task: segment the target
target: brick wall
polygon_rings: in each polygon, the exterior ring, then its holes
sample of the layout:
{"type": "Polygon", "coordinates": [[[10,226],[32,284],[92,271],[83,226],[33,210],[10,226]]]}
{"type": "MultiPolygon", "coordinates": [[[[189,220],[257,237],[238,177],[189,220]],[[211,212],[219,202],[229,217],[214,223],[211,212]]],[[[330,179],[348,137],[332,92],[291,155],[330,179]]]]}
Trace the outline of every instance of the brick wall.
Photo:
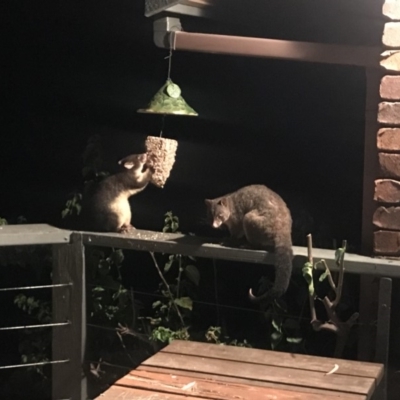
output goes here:
{"type": "Polygon", "coordinates": [[[376,207],[373,217],[373,223],[375,228],[374,237],[374,251],[375,255],[400,256],[400,0],[386,0],[383,6],[383,13],[389,20],[385,25],[382,40],[385,49],[382,54],[381,63],[384,73],[380,83],[380,102],[378,112],[378,120],[380,127],[377,133],[377,145],[379,164],[379,179],[375,180],[374,198],[376,207]]]}

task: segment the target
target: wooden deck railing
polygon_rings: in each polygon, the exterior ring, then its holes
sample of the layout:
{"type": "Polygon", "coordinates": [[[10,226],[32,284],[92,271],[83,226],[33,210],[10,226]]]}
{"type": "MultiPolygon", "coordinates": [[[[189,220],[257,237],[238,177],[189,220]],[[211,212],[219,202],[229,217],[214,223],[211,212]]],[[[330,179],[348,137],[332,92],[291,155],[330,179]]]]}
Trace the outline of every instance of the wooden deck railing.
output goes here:
{"type": "MultiPolygon", "coordinates": [[[[14,225],[0,226],[0,246],[53,245],[53,323],[48,325],[53,327],[53,361],[52,391],[54,400],[68,399],[75,400],[87,399],[86,379],[83,373],[82,367],[85,355],[86,341],[86,302],[85,265],[84,246],[101,246],[142,251],[158,252],[253,263],[273,264],[274,255],[265,251],[233,248],[221,246],[209,239],[186,235],[138,230],[128,235],[87,232],[73,232],[56,228],[43,224],[33,224],[29,225],[14,225]]],[[[377,345],[375,361],[387,364],[390,320],[391,277],[400,277],[400,261],[367,257],[354,254],[346,254],[346,273],[375,275],[381,278],[378,316],[377,345]]],[[[333,250],[313,249],[313,260],[324,259],[332,271],[337,270],[333,250]]],[[[302,265],[306,261],[307,249],[294,246],[294,264],[302,265]]]]}

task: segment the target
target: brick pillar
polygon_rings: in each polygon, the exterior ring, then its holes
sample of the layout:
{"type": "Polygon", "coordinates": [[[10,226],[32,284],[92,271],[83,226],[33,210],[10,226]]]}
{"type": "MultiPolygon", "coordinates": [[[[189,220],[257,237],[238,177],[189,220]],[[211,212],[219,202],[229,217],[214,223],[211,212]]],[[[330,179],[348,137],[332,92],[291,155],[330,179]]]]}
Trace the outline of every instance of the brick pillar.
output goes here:
{"type": "Polygon", "coordinates": [[[396,257],[400,257],[400,74],[400,0],[386,0],[383,6],[383,14],[392,21],[385,23],[382,42],[385,47],[380,64],[384,71],[384,75],[380,82],[379,94],[380,98],[377,121],[380,125],[376,139],[379,166],[377,179],[375,181],[374,193],[375,209],[372,219],[374,227],[373,249],[374,255],[396,257]]]}
{"type": "MultiPolygon", "coordinates": [[[[400,21],[400,4],[400,0],[388,0],[376,1],[376,12],[385,14],[386,20],[382,20],[382,29],[376,32],[377,38],[382,37],[382,54],[377,54],[376,69],[366,69],[366,103],[365,126],[364,177],[362,243],[362,253],[368,255],[383,256],[391,256],[400,255],[396,240],[400,235],[400,225],[395,224],[396,216],[399,220],[398,211],[390,207],[400,205],[400,178],[396,179],[391,171],[400,170],[400,163],[395,163],[400,156],[400,125],[396,128],[397,124],[400,120],[400,83],[398,73],[400,69],[400,21]]],[[[360,327],[359,332],[358,355],[359,360],[372,361],[374,357],[376,334],[375,323],[378,307],[378,282],[373,276],[361,275],[360,290],[360,327]]]]}

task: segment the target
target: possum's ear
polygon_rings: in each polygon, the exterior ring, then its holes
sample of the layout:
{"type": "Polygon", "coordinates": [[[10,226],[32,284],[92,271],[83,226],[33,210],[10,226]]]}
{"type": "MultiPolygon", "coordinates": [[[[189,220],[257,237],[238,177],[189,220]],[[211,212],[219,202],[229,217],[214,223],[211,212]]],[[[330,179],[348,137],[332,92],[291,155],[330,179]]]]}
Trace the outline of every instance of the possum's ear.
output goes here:
{"type": "Polygon", "coordinates": [[[130,161],[130,157],[128,156],[118,161],[118,164],[123,166],[124,168],[128,169],[132,169],[134,167],[134,163],[131,159],[130,161]]]}
{"type": "Polygon", "coordinates": [[[211,206],[212,202],[213,201],[209,199],[205,199],[205,201],[204,201],[206,206],[209,207],[211,206]]]}
{"type": "Polygon", "coordinates": [[[226,207],[227,205],[227,199],[224,197],[220,199],[218,203],[218,204],[223,206],[226,207]]]}
{"type": "Polygon", "coordinates": [[[123,167],[127,169],[132,169],[134,167],[134,163],[132,162],[126,161],[128,162],[124,162],[123,165],[123,167]]]}

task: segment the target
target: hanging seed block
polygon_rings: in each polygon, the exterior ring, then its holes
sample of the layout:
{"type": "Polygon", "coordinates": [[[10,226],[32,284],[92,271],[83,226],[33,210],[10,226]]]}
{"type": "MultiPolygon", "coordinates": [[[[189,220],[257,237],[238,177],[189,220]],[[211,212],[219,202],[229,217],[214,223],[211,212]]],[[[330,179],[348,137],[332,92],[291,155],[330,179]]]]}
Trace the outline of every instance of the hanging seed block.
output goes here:
{"type": "Polygon", "coordinates": [[[175,157],[177,149],[178,143],[176,140],[151,136],[147,136],[145,144],[147,150],[147,154],[152,164],[154,171],[151,181],[153,184],[161,188],[164,186],[169,176],[175,161],[175,157]]]}

